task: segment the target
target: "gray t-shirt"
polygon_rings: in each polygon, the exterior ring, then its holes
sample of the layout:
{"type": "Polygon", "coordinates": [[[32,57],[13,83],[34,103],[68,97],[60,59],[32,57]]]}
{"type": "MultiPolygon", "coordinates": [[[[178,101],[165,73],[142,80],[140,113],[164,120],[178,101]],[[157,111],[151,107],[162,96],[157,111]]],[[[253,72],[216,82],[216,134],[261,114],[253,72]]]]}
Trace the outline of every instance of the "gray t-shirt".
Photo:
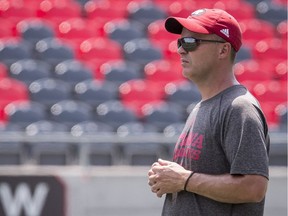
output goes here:
{"type": "MultiPolygon", "coordinates": [[[[257,101],[248,91],[243,85],[235,85],[225,90],[212,98],[197,104],[191,113],[181,134],[176,144],[174,152],[173,160],[187,169],[202,173],[216,175],[228,173],[235,175],[255,174],[264,176],[268,179],[268,163],[269,139],[266,121],[264,116],[257,101]]],[[[162,216],[230,216],[258,216],[263,215],[264,207],[264,200],[259,203],[231,204],[218,202],[197,194],[189,192],[182,191],[174,194],[167,194],[163,208],[162,216]]]]}

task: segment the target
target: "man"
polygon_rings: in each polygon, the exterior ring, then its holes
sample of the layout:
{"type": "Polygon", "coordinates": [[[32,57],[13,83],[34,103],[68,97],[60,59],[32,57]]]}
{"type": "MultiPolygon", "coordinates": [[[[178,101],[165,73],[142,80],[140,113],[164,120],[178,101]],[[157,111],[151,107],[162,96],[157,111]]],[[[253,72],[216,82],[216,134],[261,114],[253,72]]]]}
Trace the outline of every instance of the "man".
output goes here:
{"type": "Polygon", "coordinates": [[[162,216],[227,216],[256,216],[263,215],[264,209],[264,200],[268,182],[268,164],[269,138],[265,118],[258,103],[245,87],[239,84],[235,78],[232,68],[235,57],[241,46],[241,31],[237,21],[225,11],[217,9],[202,9],[194,12],[187,18],[171,17],[166,20],[165,25],[168,32],[182,35],[178,42],[178,52],[180,56],[183,69],[183,75],[196,84],[202,96],[202,101],[196,105],[188,118],[185,126],[175,146],[173,162],[160,159],[154,163],[148,173],[151,189],[159,198],[166,193],[166,197],[162,212],[162,216]]]}

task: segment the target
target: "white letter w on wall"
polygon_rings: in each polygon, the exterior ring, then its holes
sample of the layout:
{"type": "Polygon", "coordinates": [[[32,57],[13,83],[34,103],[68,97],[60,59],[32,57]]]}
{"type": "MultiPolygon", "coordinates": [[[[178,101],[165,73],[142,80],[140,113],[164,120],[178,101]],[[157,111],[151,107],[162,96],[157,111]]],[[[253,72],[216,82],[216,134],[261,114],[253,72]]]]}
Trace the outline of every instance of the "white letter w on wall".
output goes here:
{"type": "Polygon", "coordinates": [[[6,216],[20,216],[23,207],[26,216],[40,216],[48,194],[49,189],[47,183],[40,183],[36,185],[34,193],[34,197],[29,189],[29,185],[25,183],[21,183],[16,187],[14,197],[13,196],[10,186],[6,183],[2,183],[0,186],[0,197],[5,215],[6,216]]]}

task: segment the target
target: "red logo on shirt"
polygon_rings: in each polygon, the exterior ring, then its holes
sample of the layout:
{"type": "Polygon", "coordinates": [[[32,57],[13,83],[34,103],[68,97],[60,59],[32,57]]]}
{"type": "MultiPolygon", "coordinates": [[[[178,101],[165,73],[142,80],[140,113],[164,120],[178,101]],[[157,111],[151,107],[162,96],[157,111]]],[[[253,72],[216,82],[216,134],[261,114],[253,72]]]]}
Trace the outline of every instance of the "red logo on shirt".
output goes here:
{"type": "Polygon", "coordinates": [[[199,160],[199,159],[201,155],[201,151],[203,147],[203,138],[204,138],[203,134],[195,133],[191,132],[189,133],[182,133],[179,138],[178,142],[174,151],[174,155],[173,160],[176,161],[182,161],[181,159],[185,158],[195,160],[199,160]]]}

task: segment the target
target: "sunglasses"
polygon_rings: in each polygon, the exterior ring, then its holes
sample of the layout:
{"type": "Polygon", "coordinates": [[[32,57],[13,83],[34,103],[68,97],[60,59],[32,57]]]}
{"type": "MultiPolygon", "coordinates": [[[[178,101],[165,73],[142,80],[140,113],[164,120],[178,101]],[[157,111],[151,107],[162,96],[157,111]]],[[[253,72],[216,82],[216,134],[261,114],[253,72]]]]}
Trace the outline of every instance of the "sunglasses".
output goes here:
{"type": "Polygon", "coordinates": [[[195,51],[196,49],[200,44],[202,42],[225,43],[225,41],[212,40],[198,39],[191,37],[182,37],[184,38],[179,38],[177,41],[177,47],[179,48],[181,47],[187,52],[195,51]]]}

